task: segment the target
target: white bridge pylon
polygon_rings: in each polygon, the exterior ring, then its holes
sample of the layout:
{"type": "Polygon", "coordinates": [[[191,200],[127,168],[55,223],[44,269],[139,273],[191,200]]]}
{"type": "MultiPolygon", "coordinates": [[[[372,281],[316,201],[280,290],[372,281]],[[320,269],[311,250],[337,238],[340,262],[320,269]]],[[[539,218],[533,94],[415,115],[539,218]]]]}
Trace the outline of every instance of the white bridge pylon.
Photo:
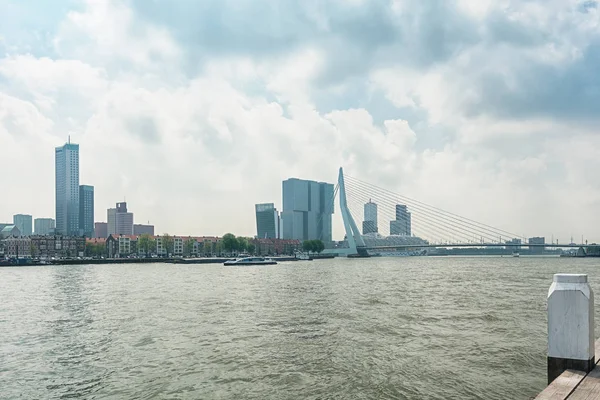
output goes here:
{"type": "Polygon", "coordinates": [[[342,249],[337,249],[336,252],[341,255],[354,255],[359,254],[358,248],[366,248],[365,243],[359,230],[348,208],[344,180],[343,168],[340,166],[338,179],[340,208],[341,212],[347,240],[349,247],[342,249]]]}

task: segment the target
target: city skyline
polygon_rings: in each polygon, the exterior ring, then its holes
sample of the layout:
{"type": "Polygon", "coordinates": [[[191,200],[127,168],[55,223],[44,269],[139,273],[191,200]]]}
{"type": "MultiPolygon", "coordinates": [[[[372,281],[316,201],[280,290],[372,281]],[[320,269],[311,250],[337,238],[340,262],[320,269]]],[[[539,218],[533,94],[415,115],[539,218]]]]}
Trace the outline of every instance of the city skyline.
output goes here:
{"type": "MultiPolygon", "coordinates": [[[[315,4],[282,5],[278,19],[270,13],[257,15],[245,6],[232,11],[225,2],[216,2],[210,12],[190,2],[172,5],[173,13],[165,13],[165,2],[89,2],[73,3],[60,1],[32,7],[18,2],[2,11],[5,23],[0,25],[0,99],[5,116],[0,123],[0,140],[7,165],[20,165],[3,182],[17,194],[0,199],[0,221],[9,223],[18,212],[45,218],[55,217],[52,148],[62,145],[69,134],[82,148],[82,181],[95,186],[95,223],[106,219],[104,210],[125,197],[140,218],[151,221],[160,233],[221,235],[229,231],[252,237],[255,231],[254,204],[267,200],[280,209],[280,181],[292,177],[333,183],[339,165],[349,174],[457,214],[527,236],[586,239],[600,243],[600,188],[595,177],[600,139],[595,130],[598,106],[595,47],[600,31],[593,23],[599,11],[582,3],[552,1],[516,3],[507,9],[491,2],[470,3],[448,2],[430,8],[422,2],[353,2],[339,2],[314,10],[315,4]],[[215,35],[195,35],[183,27],[193,25],[188,18],[200,18],[215,35]],[[212,12],[217,12],[232,23],[211,25],[212,12]],[[264,36],[240,26],[271,26],[264,36]],[[443,33],[427,21],[446,18],[443,33]],[[377,26],[367,35],[357,35],[357,26],[377,26]],[[36,26],[36,34],[23,27],[36,26]],[[290,22],[282,27],[279,16],[290,22]]],[[[334,215],[334,239],[343,238],[339,215],[334,215]]],[[[380,221],[380,232],[389,228],[380,221]]]]}

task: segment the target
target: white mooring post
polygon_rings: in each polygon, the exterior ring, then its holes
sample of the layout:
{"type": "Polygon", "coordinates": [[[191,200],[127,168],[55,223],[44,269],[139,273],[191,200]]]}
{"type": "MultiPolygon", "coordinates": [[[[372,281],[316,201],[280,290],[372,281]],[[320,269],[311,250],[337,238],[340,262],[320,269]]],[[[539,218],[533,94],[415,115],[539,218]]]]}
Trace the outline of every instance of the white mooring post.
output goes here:
{"type": "Polygon", "coordinates": [[[588,282],[588,276],[584,274],[555,274],[548,295],[548,383],[550,383],[567,369],[581,370],[587,373],[593,369],[594,365],[595,350],[594,345],[595,340],[594,331],[594,299],[593,292],[588,282]]]}

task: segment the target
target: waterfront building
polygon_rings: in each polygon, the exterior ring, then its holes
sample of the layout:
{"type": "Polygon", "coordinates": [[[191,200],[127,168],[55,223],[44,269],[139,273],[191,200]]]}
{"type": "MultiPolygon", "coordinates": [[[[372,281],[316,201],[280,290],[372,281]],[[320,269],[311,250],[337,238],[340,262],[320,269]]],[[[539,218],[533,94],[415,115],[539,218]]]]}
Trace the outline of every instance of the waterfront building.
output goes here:
{"type": "Polygon", "coordinates": [[[363,234],[376,233],[378,232],[377,214],[378,214],[377,208],[377,204],[369,200],[369,202],[364,205],[363,234]]]}
{"type": "Polygon", "coordinates": [[[395,208],[395,220],[390,221],[390,235],[412,236],[411,214],[408,210],[406,205],[397,204],[395,208]]]}
{"type": "Polygon", "coordinates": [[[96,222],[94,225],[94,232],[95,238],[102,238],[106,239],[108,236],[108,224],[105,222],[96,222]]]}
{"type": "Polygon", "coordinates": [[[116,204],[116,208],[112,208],[107,210],[107,226],[108,234],[134,235],[133,225],[134,215],[127,211],[127,202],[121,202],[116,204]]]}
{"type": "Polygon", "coordinates": [[[94,187],[87,185],[80,185],[79,190],[79,215],[80,235],[90,238],[94,236],[94,187]]]}
{"type": "Polygon", "coordinates": [[[181,255],[183,254],[184,246],[184,241],[182,237],[173,237],[173,255],[181,255]]]}
{"type": "Polygon", "coordinates": [[[17,214],[13,216],[13,223],[19,230],[22,236],[30,236],[33,234],[32,229],[32,216],[24,214],[17,214]]]}
{"type": "Polygon", "coordinates": [[[131,254],[132,252],[131,248],[132,238],[128,236],[119,236],[118,239],[118,252],[119,256],[127,256],[131,254]]]}
{"type": "Polygon", "coordinates": [[[327,183],[291,178],[283,182],[283,210],[281,214],[283,228],[281,234],[282,239],[309,240],[319,239],[328,244],[332,239],[332,215],[334,211],[334,204],[333,200],[334,186],[327,183]]]}
{"type": "Polygon", "coordinates": [[[79,235],[79,145],[70,143],[55,149],[55,174],[56,214],[56,232],[65,235],[79,235]]]}
{"type": "MultiPolygon", "coordinates": [[[[541,244],[541,245],[545,244],[545,237],[533,237],[528,239],[528,243],[531,244],[541,244]]],[[[530,254],[536,254],[538,255],[543,253],[545,248],[541,246],[535,246],[529,248],[530,252],[530,254]]]]}
{"type": "Polygon", "coordinates": [[[279,238],[279,214],[273,203],[263,203],[261,204],[256,204],[255,207],[257,231],[257,238],[268,238],[270,239],[279,238]]]}
{"type": "Polygon", "coordinates": [[[11,236],[14,237],[18,237],[22,236],[20,231],[16,225],[6,225],[0,232],[0,238],[6,238],[11,236]]]}
{"type": "Polygon", "coordinates": [[[55,227],[55,220],[51,218],[36,218],[34,221],[34,234],[43,236],[48,235],[54,233],[55,227]]]}
{"type": "Polygon", "coordinates": [[[31,248],[31,256],[38,258],[50,258],[54,257],[58,258],[69,257],[84,257],[86,238],[73,236],[49,235],[41,236],[35,235],[30,238],[31,248]]]}
{"type": "Polygon", "coordinates": [[[16,257],[20,258],[25,257],[31,257],[31,249],[32,251],[31,238],[28,236],[24,236],[16,237],[12,236],[4,239],[4,247],[5,255],[9,257],[16,257]]]}
{"type": "Polygon", "coordinates": [[[263,256],[282,255],[292,255],[302,250],[302,243],[300,240],[292,239],[282,239],[256,238],[249,241],[255,246],[255,254],[263,256]]]}

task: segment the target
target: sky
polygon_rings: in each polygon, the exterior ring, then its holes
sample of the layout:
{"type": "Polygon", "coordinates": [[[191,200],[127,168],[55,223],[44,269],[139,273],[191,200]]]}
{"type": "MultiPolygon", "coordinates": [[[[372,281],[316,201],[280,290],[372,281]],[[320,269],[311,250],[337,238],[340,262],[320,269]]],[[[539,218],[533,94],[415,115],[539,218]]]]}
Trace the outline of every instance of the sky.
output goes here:
{"type": "MultiPolygon", "coordinates": [[[[80,183],[95,186],[95,219],[106,221],[106,209],[125,198],[138,223],[152,222],[159,233],[190,235],[255,234],[254,203],[273,202],[281,210],[281,180],[294,177],[335,183],[340,166],[351,176],[463,216],[527,236],[582,237],[600,243],[600,12],[597,1],[563,0],[200,0],[51,0],[0,0],[0,152],[3,168],[0,202],[0,222],[10,221],[13,214],[26,213],[38,217],[54,217],[54,148],[70,140],[80,145],[80,183]]],[[[343,237],[337,212],[333,237],[343,237]]]]}

